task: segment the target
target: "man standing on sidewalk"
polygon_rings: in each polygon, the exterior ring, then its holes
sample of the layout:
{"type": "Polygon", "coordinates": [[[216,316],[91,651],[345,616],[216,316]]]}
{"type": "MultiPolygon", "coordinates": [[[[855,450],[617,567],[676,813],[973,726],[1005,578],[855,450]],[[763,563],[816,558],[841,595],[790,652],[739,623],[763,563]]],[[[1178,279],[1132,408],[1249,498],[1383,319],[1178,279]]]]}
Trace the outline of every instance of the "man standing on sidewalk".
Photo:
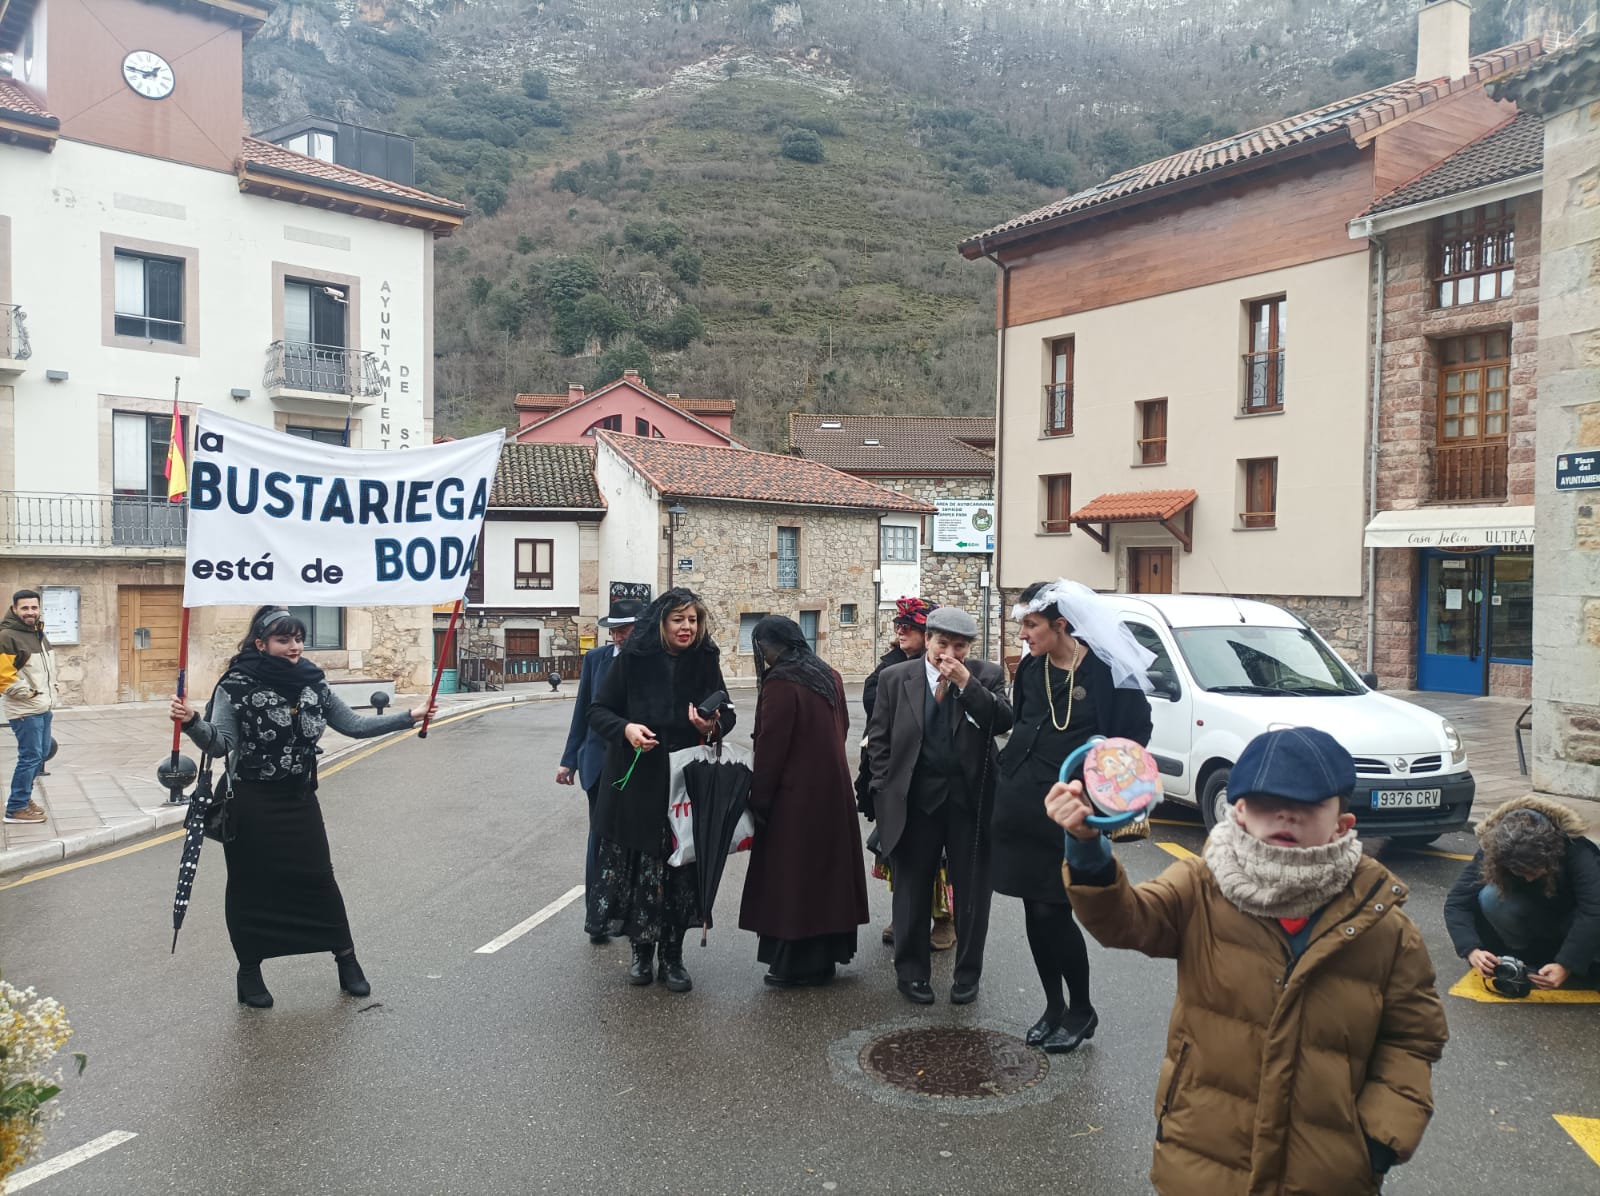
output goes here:
{"type": "Polygon", "coordinates": [[[40,594],[32,590],[19,590],[13,594],[11,609],[0,622],[0,692],[4,698],[5,715],[17,739],[18,757],[3,818],[6,823],[43,823],[47,814],[31,799],[33,782],[44,763],[51,740],[52,713],[56,698],[56,669],[51,648],[43,630],[40,594]]]}

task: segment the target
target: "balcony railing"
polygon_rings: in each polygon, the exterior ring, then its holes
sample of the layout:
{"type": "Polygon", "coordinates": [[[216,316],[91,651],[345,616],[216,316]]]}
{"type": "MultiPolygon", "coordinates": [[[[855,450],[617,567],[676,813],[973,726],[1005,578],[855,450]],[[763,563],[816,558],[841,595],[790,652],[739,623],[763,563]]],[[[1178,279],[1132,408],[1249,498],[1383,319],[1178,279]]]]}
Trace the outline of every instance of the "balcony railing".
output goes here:
{"type": "Polygon", "coordinates": [[[1073,383],[1068,383],[1046,384],[1043,388],[1043,435],[1048,436],[1058,436],[1071,435],[1073,430],[1073,383]]]}
{"type": "Polygon", "coordinates": [[[1285,350],[1244,354],[1245,374],[1245,392],[1243,398],[1242,413],[1250,414],[1281,411],[1284,404],[1285,350]]]}
{"type": "Polygon", "coordinates": [[[290,391],[304,392],[356,400],[370,400],[382,394],[382,379],[374,353],[344,347],[278,340],[270,345],[263,384],[269,395],[290,391]]]}
{"type": "Polygon", "coordinates": [[[0,361],[22,361],[31,357],[31,345],[26,325],[26,314],[20,306],[0,303],[0,361]]]}
{"type": "Polygon", "coordinates": [[[99,495],[0,491],[0,544],[9,547],[105,548],[123,547],[182,548],[186,543],[187,503],[170,503],[164,496],[115,494],[99,495]]]}
{"type": "Polygon", "coordinates": [[[1434,498],[1438,501],[1490,501],[1504,499],[1507,493],[1507,443],[1503,440],[1454,445],[1440,445],[1435,447],[1435,473],[1434,498]]]}

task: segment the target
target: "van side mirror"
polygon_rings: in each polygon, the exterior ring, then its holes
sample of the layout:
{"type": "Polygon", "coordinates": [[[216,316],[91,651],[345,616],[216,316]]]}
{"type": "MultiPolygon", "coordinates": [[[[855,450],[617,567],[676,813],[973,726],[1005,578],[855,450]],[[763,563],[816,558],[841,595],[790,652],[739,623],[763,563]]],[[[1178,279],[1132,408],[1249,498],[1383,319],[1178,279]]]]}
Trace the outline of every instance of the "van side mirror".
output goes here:
{"type": "Polygon", "coordinates": [[[1359,678],[1369,689],[1376,690],[1380,687],[1377,675],[1372,672],[1359,673],[1359,678]]]}
{"type": "Polygon", "coordinates": [[[1152,686],[1153,693],[1168,700],[1175,701],[1181,697],[1181,686],[1177,678],[1164,670],[1152,668],[1147,673],[1152,686]]]}

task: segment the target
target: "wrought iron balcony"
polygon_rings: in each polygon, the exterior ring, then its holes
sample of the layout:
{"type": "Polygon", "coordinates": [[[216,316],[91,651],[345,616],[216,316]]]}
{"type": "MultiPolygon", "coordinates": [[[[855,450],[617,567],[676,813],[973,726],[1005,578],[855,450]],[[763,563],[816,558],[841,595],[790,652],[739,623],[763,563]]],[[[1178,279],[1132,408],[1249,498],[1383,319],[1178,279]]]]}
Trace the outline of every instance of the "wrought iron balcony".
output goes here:
{"type": "Polygon", "coordinates": [[[1284,405],[1285,383],[1285,350],[1244,354],[1245,389],[1240,409],[1244,415],[1282,411],[1284,405]]]}
{"type": "Polygon", "coordinates": [[[327,400],[365,407],[382,394],[383,384],[375,353],[335,346],[279,340],[269,347],[263,385],[270,398],[288,397],[327,400]]]}
{"type": "Polygon", "coordinates": [[[42,492],[0,491],[0,547],[15,549],[95,549],[129,547],[150,548],[183,548],[186,543],[187,503],[170,503],[164,496],[127,494],[93,495],[42,492]]]}
{"type": "Polygon", "coordinates": [[[0,303],[0,374],[19,374],[25,367],[21,364],[31,357],[31,346],[26,325],[26,314],[20,306],[0,303]]]}
{"type": "Polygon", "coordinates": [[[1435,447],[1434,500],[1446,502],[1503,500],[1507,494],[1507,443],[1503,439],[1455,445],[1439,445],[1435,447]]]}

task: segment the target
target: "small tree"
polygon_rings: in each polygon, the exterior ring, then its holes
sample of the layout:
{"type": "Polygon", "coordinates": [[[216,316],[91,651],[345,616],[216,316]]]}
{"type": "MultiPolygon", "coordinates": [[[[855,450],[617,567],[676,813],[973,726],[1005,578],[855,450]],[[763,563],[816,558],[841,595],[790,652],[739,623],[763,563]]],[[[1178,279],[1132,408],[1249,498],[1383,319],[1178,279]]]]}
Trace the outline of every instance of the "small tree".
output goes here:
{"type": "Polygon", "coordinates": [[[507,198],[507,192],[505,186],[498,182],[492,180],[479,183],[474,190],[473,195],[475,206],[482,215],[492,216],[502,208],[507,198]]]}
{"type": "Polygon", "coordinates": [[[589,384],[591,389],[596,389],[620,378],[626,369],[638,370],[645,385],[655,389],[653,363],[645,346],[637,340],[630,340],[624,344],[608,350],[599,357],[589,384]]]}
{"type": "Polygon", "coordinates": [[[797,161],[809,163],[821,163],[824,159],[824,151],[821,139],[816,132],[809,129],[795,129],[783,135],[780,144],[780,152],[783,156],[797,161]]]}
{"type": "Polygon", "coordinates": [[[541,101],[548,99],[549,93],[548,79],[544,72],[537,70],[528,70],[523,73],[521,81],[524,94],[530,99],[541,101]]]}

